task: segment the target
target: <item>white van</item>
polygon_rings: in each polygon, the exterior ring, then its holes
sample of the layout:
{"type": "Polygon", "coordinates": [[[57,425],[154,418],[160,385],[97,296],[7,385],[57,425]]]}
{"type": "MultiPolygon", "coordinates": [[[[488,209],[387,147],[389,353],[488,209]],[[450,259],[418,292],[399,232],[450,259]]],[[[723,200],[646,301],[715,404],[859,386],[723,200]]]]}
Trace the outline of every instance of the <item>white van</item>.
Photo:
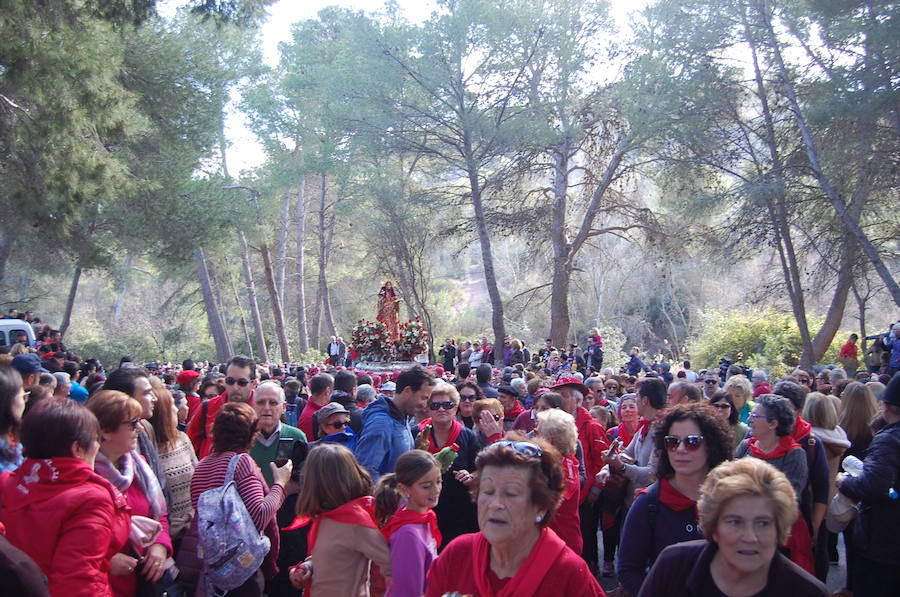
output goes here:
{"type": "Polygon", "coordinates": [[[34,332],[30,323],[20,319],[0,319],[0,346],[10,346],[15,343],[16,338],[19,332],[25,332],[27,339],[27,345],[33,348],[36,342],[34,332]]]}

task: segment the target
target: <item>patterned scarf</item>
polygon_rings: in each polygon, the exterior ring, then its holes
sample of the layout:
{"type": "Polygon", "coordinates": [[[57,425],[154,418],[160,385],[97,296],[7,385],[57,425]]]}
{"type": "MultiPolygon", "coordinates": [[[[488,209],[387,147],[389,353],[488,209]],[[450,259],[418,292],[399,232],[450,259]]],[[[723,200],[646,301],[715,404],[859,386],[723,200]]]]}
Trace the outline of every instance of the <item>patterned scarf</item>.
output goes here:
{"type": "Polygon", "coordinates": [[[167,512],[165,498],[155,475],[143,458],[135,450],[125,454],[114,464],[100,451],[97,455],[95,461],[95,471],[115,486],[124,495],[135,480],[149,502],[151,518],[158,520],[167,512]]]}

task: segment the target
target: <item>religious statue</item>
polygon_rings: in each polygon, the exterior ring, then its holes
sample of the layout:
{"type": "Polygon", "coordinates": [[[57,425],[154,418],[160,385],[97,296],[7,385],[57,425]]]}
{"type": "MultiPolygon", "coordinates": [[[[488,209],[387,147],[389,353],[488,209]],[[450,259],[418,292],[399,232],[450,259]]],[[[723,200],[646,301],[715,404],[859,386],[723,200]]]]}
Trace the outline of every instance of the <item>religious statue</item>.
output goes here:
{"type": "Polygon", "coordinates": [[[391,342],[396,342],[399,337],[399,322],[400,302],[394,289],[391,281],[387,280],[381,288],[378,294],[378,306],[376,319],[384,324],[391,342]]]}

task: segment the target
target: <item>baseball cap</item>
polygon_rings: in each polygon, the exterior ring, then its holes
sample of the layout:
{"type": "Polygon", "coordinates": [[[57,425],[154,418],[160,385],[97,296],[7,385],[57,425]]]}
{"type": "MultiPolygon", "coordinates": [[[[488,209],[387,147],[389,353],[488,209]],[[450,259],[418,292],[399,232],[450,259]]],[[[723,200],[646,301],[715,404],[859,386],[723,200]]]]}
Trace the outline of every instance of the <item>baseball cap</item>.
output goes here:
{"type": "Polygon", "coordinates": [[[43,367],[37,354],[31,353],[21,354],[15,356],[10,364],[14,368],[23,376],[35,373],[47,373],[49,371],[43,367]]]}
{"type": "Polygon", "coordinates": [[[389,381],[382,384],[380,389],[383,391],[396,391],[396,386],[395,382],[391,381],[389,381]]]}

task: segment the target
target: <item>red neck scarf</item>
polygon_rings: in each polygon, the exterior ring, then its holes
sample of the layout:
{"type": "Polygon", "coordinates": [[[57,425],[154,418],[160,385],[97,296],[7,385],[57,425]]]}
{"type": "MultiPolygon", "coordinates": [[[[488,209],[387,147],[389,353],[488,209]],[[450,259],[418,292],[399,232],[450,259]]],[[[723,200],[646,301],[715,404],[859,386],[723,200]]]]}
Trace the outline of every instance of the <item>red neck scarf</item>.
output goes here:
{"type": "Polygon", "coordinates": [[[408,524],[424,524],[428,526],[437,546],[441,546],[442,538],[439,530],[435,512],[430,508],[424,513],[419,513],[403,507],[394,514],[388,521],[381,531],[387,541],[389,541],[391,535],[401,527],[408,524]]]}
{"type": "Polygon", "coordinates": [[[504,409],[504,419],[511,420],[515,420],[519,415],[525,411],[525,410],[521,403],[516,399],[512,408],[508,410],[504,409]]]}
{"type": "Polygon", "coordinates": [[[660,486],[659,501],[674,511],[684,511],[697,506],[695,501],[681,493],[669,480],[664,478],[660,480],[660,486]]]}
{"type": "Polygon", "coordinates": [[[621,439],[623,447],[627,447],[631,442],[638,428],[637,426],[632,432],[625,423],[620,423],[617,428],[618,438],[621,439]]]}
{"type": "MultiPolygon", "coordinates": [[[[446,442],[440,446],[437,445],[433,422],[434,421],[429,420],[431,424],[431,429],[428,435],[428,450],[431,454],[435,454],[445,447],[454,447],[455,443],[462,431],[463,426],[459,421],[454,419],[451,422],[450,430],[446,442]]],[[[459,447],[458,445],[454,451],[458,451],[459,447]]]]}
{"type": "Polygon", "coordinates": [[[501,591],[495,593],[488,577],[490,562],[490,545],[481,533],[478,533],[473,552],[473,573],[479,597],[533,597],[542,581],[566,547],[565,543],[549,528],[543,528],[537,542],[514,576],[509,579],[501,591]]]}
{"type": "Polygon", "coordinates": [[[795,441],[798,441],[809,435],[812,431],[812,425],[808,422],[798,415],[795,421],[794,430],[792,436],[795,441]]]}
{"type": "Polygon", "coordinates": [[[308,554],[312,553],[316,541],[321,519],[326,518],[342,523],[358,525],[364,527],[378,529],[375,519],[374,508],[374,498],[370,496],[363,496],[342,505],[332,510],[323,512],[314,518],[308,537],[308,554]]]}
{"type": "Polygon", "coordinates": [[[640,416],[637,428],[634,435],[640,434],[642,440],[646,438],[651,426],[652,420],[640,416]]]}
{"type": "Polygon", "coordinates": [[[784,456],[793,449],[801,447],[791,435],[781,437],[778,444],[775,449],[771,452],[766,453],[759,447],[757,438],[751,437],[749,444],[749,453],[760,459],[767,460],[780,458],[784,456]]]}
{"type": "Polygon", "coordinates": [[[564,480],[565,490],[564,499],[568,499],[580,488],[580,480],[578,468],[578,459],[573,455],[564,455],[562,461],[562,466],[564,473],[564,480]]]}

